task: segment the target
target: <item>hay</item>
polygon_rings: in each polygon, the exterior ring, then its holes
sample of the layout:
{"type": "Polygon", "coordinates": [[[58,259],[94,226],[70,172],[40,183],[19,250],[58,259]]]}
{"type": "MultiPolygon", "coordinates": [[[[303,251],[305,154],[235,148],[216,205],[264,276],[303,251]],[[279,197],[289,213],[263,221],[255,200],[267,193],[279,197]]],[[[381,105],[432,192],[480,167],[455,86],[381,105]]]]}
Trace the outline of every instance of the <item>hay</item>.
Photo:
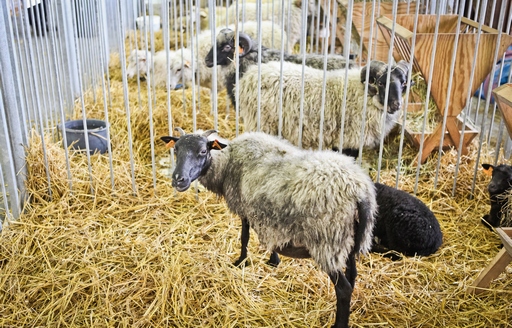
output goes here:
{"type": "MultiPolygon", "coordinates": [[[[144,145],[148,138],[147,117],[147,101],[138,102],[133,83],[129,83],[135,151],[134,165],[135,185],[134,189],[129,158],[127,126],[122,87],[111,80],[112,106],[108,108],[112,135],[114,188],[111,187],[108,155],[91,155],[91,176],[88,169],[86,155],[71,153],[70,169],[72,189],[68,180],[66,163],[61,143],[45,139],[52,194],[49,198],[46,169],[42,161],[42,138],[33,133],[27,152],[27,185],[30,201],[20,219],[5,226],[0,238],[0,327],[45,327],[50,326],[93,327],[327,327],[334,321],[335,295],[329,278],[310,260],[294,260],[285,258],[276,270],[264,264],[269,255],[259,248],[256,236],[252,235],[249,247],[248,267],[241,269],[230,265],[239,255],[240,220],[229,213],[224,202],[207,191],[175,193],[169,180],[158,175],[155,182],[144,145]]],[[[377,254],[365,255],[358,264],[359,274],[352,302],[351,325],[355,327],[507,327],[512,319],[512,271],[510,267],[492,282],[490,290],[478,297],[466,294],[466,289],[498,252],[501,239],[480,224],[480,219],[489,209],[486,187],[488,178],[478,173],[474,198],[469,198],[477,148],[473,142],[469,156],[462,158],[455,197],[451,197],[453,176],[456,166],[456,153],[450,150],[442,156],[437,188],[433,190],[437,154],[420,170],[418,195],[434,212],[439,219],[444,236],[444,243],[436,254],[423,258],[413,257],[394,262],[377,254]]],[[[387,141],[382,163],[381,181],[394,186],[397,139],[387,141]]],[[[400,177],[400,188],[412,192],[416,177],[416,169],[410,164],[417,151],[406,144],[400,177]]],[[[154,116],[155,137],[167,130],[167,114],[160,113],[164,94],[159,94],[154,116]]],[[[192,121],[190,105],[185,110],[173,110],[173,124],[190,130],[192,121]]],[[[103,118],[103,105],[95,102],[89,93],[84,99],[89,117],[103,118]]],[[[220,129],[227,138],[234,135],[234,115],[219,115],[220,129]]],[[[198,128],[211,128],[208,109],[201,107],[198,117],[198,128]]],[[[368,152],[364,164],[376,169],[375,156],[368,152]]],[[[493,154],[484,147],[481,160],[490,161],[493,154]]],[[[156,143],[156,155],[166,154],[165,146],[156,143]]],[[[181,93],[171,92],[173,104],[175,99],[181,93]]]]}
{"type": "Polygon", "coordinates": [[[502,227],[512,227],[512,190],[510,190],[505,193],[500,195],[498,195],[498,199],[502,200],[506,200],[506,204],[503,206],[502,211],[502,215],[500,223],[501,228],[502,227]]]}

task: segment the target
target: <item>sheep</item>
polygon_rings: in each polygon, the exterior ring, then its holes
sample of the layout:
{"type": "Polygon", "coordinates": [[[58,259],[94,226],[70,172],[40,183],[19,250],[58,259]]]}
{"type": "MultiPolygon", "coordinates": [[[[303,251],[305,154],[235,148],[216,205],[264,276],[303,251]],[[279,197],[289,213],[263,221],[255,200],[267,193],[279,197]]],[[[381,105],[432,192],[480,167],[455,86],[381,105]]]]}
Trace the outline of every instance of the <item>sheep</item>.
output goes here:
{"type": "Polygon", "coordinates": [[[298,258],[312,258],[329,276],[334,285],[337,299],[336,321],[333,327],[348,327],[351,294],[354,287],[357,273],[356,256],[369,250],[372,242],[372,234],[377,208],[374,185],[368,175],[349,157],[330,151],[315,151],[298,149],[285,140],[259,132],[245,133],[230,141],[229,146],[206,138],[214,131],[208,131],[202,135],[194,134],[183,134],[179,137],[167,136],[160,139],[174,147],[176,156],[176,166],[172,176],[172,185],[179,192],[185,192],[196,179],[209,190],[224,198],[229,209],[242,219],[241,254],[235,265],[242,265],[246,259],[250,226],[257,232],[260,243],[270,250],[286,256],[298,258]]]}
{"type": "MultiPolygon", "coordinates": [[[[222,71],[225,78],[225,84],[232,103],[236,106],[235,92],[236,68],[234,64],[235,56],[235,31],[229,28],[225,28],[219,32],[216,39],[217,65],[223,67],[222,71]]],[[[258,63],[258,46],[248,34],[244,33],[239,33],[240,46],[243,50],[243,54],[239,58],[239,75],[241,79],[245,72],[250,67],[258,63]]],[[[295,55],[286,53],[276,49],[269,49],[265,46],[261,46],[261,63],[267,63],[273,61],[280,61],[282,55],[284,61],[296,63],[302,63],[303,59],[302,55],[295,55]]],[[[341,69],[347,66],[351,67],[351,62],[346,60],[342,55],[327,55],[327,70],[341,69]]],[[[324,55],[307,54],[305,58],[305,65],[317,68],[323,68],[324,64],[324,55]]],[[[213,67],[213,46],[205,57],[206,66],[213,67]]],[[[280,72],[279,68],[276,72],[280,72]]]]}
{"type": "Polygon", "coordinates": [[[152,58],[151,51],[133,49],[130,54],[128,58],[128,65],[126,71],[127,77],[130,79],[135,76],[140,76],[138,77],[144,80],[147,76],[150,71],[151,67],[152,58]]]}
{"type": "MultiPolygon", "coordinates": [[[[386,136],[396,124],[399,117],[402,104],[402,94],[406,91],[409,66],[404,60],[393,66],[377,61],[372,61],[369,66],[368,99],[363,138],[361,134],[362,126],[362,114],[365,96],[365,85],[367,65],[361,69],[352,69],[348,71],[346,108],[342,149],[345,154],[357,156],[361,138],[365,139],[362,145],[371,148],[380,144],[381,135],[386,136]],[[387,108],[384,126],[382,122],[388,69],[391,70],[387,108]]],[[[239,107],[246,131],[257,130],[258,114],[261,115],[261,131],[276,135],[278,131],[278,116],[281,63],[271,61],[265,53],[267,49],[262,49],[262,66],[253,65],[257,56],[257,48],[251,38],[240,32],[239,43],[242,50],[239,62],[240,77],[239,82],[239,107]],[[257,92],[261,92],[261,109],[258,113],[257,92]],[[255,88],[261,73],[261,89],[255,88]]],[[[286,57],[283,66],[283,126],[282,136],[298,146],[299,134],[300,98],[304,99],[304,118],[301,144],[303,148],[319,147],[320,142],[319,135],[320,113],[318,109],[321,100],[324,75],[324,71],[308,67],[304,67],[304,80],[302,65],[290,63],[286,57]],[[305,96],[300,88],[303,80],[305,96]]],[[[323,133],[323,146],[330,148],[337,148],[340,137],[345,70],[326,71],[326,97],[323,133]]],[[[217,37],[217,47],[221,53],[216,60],[218,64],[226,67],[231,73],[226,75],[226,86],[232,102],[235,104],[234,84],[236,73],[231,63],[234,55],[234,35],[232,31],[222,30],[217,37]]],[[[206,58],[207,65],[212,65],[212,50],[206,58]]],[[[333,60],[334,63],[344,63],[340,60],[333,60]]],[[[318,62],[315,56],[312,62],[318,62]]]]}
{"type": "MultiPolygon", "coordinates": [[[[242,24],[245,30],[245,23],[259,20],[258,5],[261,9],[261,21],[267,21],[272,22],[275,30],[281,30],[281,25],[283,25],[283,31],[288,34],[288,39],[285,45],[287,51],[292,51],[294,47],[300,40],[303,27],[302,21],[302,1],[291,1],[289,0],[284,3],[284,24],[282,24],[282,4],[269,1],[264,1],[260,4],[252,3],[238,4],[238,19],[242,24]]],[[[237,17],[237,3],[232,3],[227,9],[224,7],[215,7],[215,26],[219,27],[228,24],[235,24],[237,17]]],[[[198,15],[192,10],[194,14],[186,17],[184,22],[180,25],[182,29],[186,27],[186,22],[191,20],[188,18],[191,17],[192,24],[196,22],[196,17],[199,16],[201,29],[210,28],[209,13],[208,9],[204,8],[200,10],[198,15]]],[[[309,17],[317,12],[317,1],[313,0],[307,0],[309,17]]],[[[274,39],[274,43],[263,43],[267,46],[274,48],[280,48],[281,43],[274,39]]]]}
{"type": "MultiPolygon", "coordinates": [[[[376,191],[376,198],[378,206],[378,213],[373,231],[374,241],[372,248],[372,252],[385,253],[391,251],[399,252],[407,256],[427,256],[436,252],[441,245],[443,237],[438,220],[432,212],[422,201],[406,192],[379,183],[375,183],[376,191]]],[[[392,258],[397,259],[393,254],[389,254],[392,258]]]]}
{"type": "Polygon", "coordinates": [[[487,189],[490,197],[490,202],[491,208],[489,214],[484,215],[481,222],[491,230],[494,228],[502,226],[508,226],[512,223],[510,218],[507,217],[506,209],[508,205],[508,200],[510,192],[512,189],[512,166],[504,164],[501,164],[496,166],[489,164],[481,164],[486,174],[491,176],[491,180],[488,185],[487,189]]]}
{"type": "MultiPolygon", "coordinates": [[[[200,59],[196,61],[196,72],[199,72],[199,85],[212,88],[212,66],[207,65],[204,60],[212,47],[212,33],[209,29],[200,33],[197,38],[199,47],[194,47],[196,58],[200,59]]],[[[273,28],[272,23],[263,21],[261,24],[262,43],[278,42],[280,44],[283,37],[286,43],[286,34],[282,35],[280,32],[273,28]]],[[[191,48],[187,47],[183,52],[177,51],[174,61],[178,67],[179,65],[181,56],[183,62],[190,62],[192,57],[191,48]]],[[[258,26],[258,22],[246,22],[244,25],[244,29],[248,35],[255,37],[257,34],[258,26]]],[[[193,73],[191,67],[188,67],[188,73],[183,73],[184,82],[185,84],[191,82],[193,73]]],[[[224,74],[218,69],[217,80],[221,83],[217,83],[219,88],[223,86],[224,74]]],[[[231,31],[236,26],[232,25],[228,27],[231,31]]]]}
{"type": "Polygon", "coordinates": [[[169,51],[169,63],[167,60],[167,54],[166,50],[156,52],[152,56],[150,51],[140,50],[133,49],[128,59],[128,66],[126,72],[127,76],[129,79],[137,75],[142,80],[146,80],[150,75],[155,86],[166,86],[167,77],[169,74],[169,89],[173,90],[180,87],[179,81],[188,81],[192,79],[191,60],[186,57],[186,50],[184,56],[178,58],[178,53],[181,53],[181,49],[174,51],[169,51]],[[138,75],[137,73],[137,64],[138,66],[138,75]]]}

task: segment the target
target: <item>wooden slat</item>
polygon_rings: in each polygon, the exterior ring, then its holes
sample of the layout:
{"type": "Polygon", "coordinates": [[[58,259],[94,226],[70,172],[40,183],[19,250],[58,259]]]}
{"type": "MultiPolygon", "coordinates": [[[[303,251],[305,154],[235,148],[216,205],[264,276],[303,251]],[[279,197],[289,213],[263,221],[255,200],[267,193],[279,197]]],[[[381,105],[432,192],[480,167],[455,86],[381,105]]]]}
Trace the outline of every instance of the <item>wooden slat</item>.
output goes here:
{"type": "Polygon", "coordinates": [[[498,254],[484,270],[480,274],[470,287],[468,288],[468,292],[471,293],[478,294],[485,291],[485,288],[488,288],[491,282],[501,274],[512,260],[512,256],[509,254],[505,248],[503,248],[498,254]]]}
{"type": "Polygon", "coordinates": [[[508,253],[512,256],[512,238],[511,240],[512,234],[512,228],[497,228],[496,230],[501,239],[505,249],[507,249],[508,253]]]}
{"type": "Polygon", "coordinates": [[[501,86],[493,90],[493,92],[496,102],[504,120],[509,134],[512,138],[512,83],[508,83],[501,86]]]}
{"type": "MultiPolygon", "coordinates": [[[[465,17],[462,17],[461,19],[461,23],[468,25],[476,29],[478,29],[479,25],[480,24],[476,22],[465,17]]],[[[482,25],[481,30],[488,33],[497,34],[499,33],[499,31],[488,26],[484,25],[482,25]]]]}

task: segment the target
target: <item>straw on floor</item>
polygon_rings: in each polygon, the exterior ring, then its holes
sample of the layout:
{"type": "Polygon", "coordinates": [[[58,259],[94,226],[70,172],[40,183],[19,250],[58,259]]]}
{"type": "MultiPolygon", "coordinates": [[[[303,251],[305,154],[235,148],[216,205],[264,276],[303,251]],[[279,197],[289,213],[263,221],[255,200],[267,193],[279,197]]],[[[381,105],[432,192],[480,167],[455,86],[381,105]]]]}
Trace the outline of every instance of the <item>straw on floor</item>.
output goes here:
{"type": "MultiPolygon", "coordinates": [[[[230,214],[222,200],[201,188],[178,194],[172,189],[169,179],[158,172],[154,183],[151,158],[147,99],[136,105],[137,82],[130,82],[131,125],[135,147],[135,158],[132,172],[128,148],[128,127],[121,82],[112,80],[109,116],[111,122],[113,167],[111,173],[107,155],[92,155],[90,175],[85,154],[71,153],[69,173],[61,143],[33,134],[27,149],[27,185],[30,196],[23,215],[5,227],[0,236],[0,327],[330,327],[334,320],[335,296],[330,279],[309,260],[284,259],[277,269],[264,264],[270,255],[260,248],[253,232],[251,237],[248,264],[244,269],[231,266],[239,254],[240,219],[230,214]],[[43,140],[48,154],[48,167],[41,161],[43,140]]],[[[511,266],[493,282],[488,292],[477,297],[466,293],[466,289],[499,250],[500,239],[480,223],[480,219],[489,209],[486,187],[489,178],[477,171],[476,191],[470,196],[472,178],[475,172],[476,143],[461,163],[455,197],[451,196],[453,176],[456,166],[456,152],[449,151],[441,157],[437,188],[433,189],[437,154],[420,171],[418,196],[437,214],[445,239],[439,251],[430,257],[413,257],[394,262],[377,254],[363,256],[358,265],[359,273],[353,295],[350,322],[353,327],[507,327],[512,321],[512,270],[511,266]]],[[[380,181],[394,185],[398,140],[392,138],[386,142],[380,181]]],[[[416,178],[416,168],[410,164],[417,150],[406,144],[399,188],[412,192],[416,178]]],[[[154,111],[154,138],[167,131],[166,90],[159,90],[154,111]]],[[[184,109],[178,105],[173,110],[172,124],[191,131],[192,111],[190,105],[184,109]]],[[[89,94],[83,97],[88,117],[103,118],[103,107],[89,94]]],[[[218,122],[225,137],[234,137],[235,115],[222,113],[218,122]]],[[[205,96],[205,106],[199,110],[197,128],[212,129],[210,106],[205,96]]],[[[156,157],[168,157],[168,151],[156,139],[154,150],[156,157]]],[[[375,156],[366,156],[365,165],[375,177],[375,156]]],[[[172,91],[172,101],[181,102],[183,91],[172,91]]],[[[481,155],[490,161],[493,150],[485,150],[481,155]]]]}

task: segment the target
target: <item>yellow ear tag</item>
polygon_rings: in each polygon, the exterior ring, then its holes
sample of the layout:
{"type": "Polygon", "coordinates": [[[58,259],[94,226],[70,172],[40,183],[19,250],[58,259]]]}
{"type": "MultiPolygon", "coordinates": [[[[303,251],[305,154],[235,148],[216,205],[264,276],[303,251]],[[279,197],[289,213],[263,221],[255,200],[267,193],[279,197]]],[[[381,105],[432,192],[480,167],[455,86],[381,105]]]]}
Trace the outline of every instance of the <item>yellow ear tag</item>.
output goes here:
{"type": "Polygon", "coordinates": [[[222,150],[222,148],[219,144],[217,140],[214,140],[211,147],[213,148],[211,149],[222,150]]]}
{"type": "Polygon", "coordinates": [[[189,61],[185,61],[184,63],[184,67],[190,68],[190,62],[189,61]]]}
{"type": "Polygon", "coordinates": [[[170,149],[173,148],[174,148],[175,144],[175,142],[176,141],[172,140],[170,141],[166,144],[166,148],[170,149]]]}
{"type": "Polygon", "coordinates": [[[485,169],[485,168],[483,169],[484,173],[488,176],[492,176],[493,169],[494,168],[490,166],[489,169],[485,169]]]}

